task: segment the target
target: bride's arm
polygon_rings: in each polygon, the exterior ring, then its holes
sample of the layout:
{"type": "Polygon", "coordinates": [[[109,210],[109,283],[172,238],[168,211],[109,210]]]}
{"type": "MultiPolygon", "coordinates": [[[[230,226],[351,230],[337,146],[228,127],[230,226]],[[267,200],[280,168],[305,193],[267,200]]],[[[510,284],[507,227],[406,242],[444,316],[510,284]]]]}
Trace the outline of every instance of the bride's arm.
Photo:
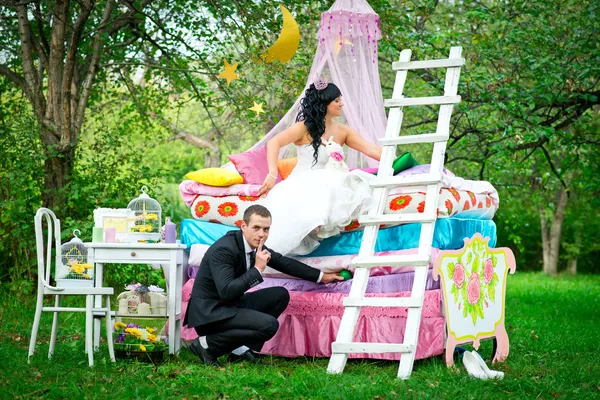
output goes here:
{"type": "Polygon", "coordinates": [[[382,148],[375,144],[369,142],[362,138],[358,133],[348,126],[345,126],[346,133],[346,137],[345,144],[349,147],[361,152],[367,156],[379,161],[381,157],[382,148]]]}
{"type": "Polygon", "coordinates": [[[307,133],[307,129],[303,121],[300,121],[281,132],[269,140],[267,144],[267,159],[269,172],[264,181],[259,191],[259,196],[266,194],[271,190],[275,183],[278,171],[277,168],[277,163],[280,149],[289,144],[302,139],[307,133]]]}

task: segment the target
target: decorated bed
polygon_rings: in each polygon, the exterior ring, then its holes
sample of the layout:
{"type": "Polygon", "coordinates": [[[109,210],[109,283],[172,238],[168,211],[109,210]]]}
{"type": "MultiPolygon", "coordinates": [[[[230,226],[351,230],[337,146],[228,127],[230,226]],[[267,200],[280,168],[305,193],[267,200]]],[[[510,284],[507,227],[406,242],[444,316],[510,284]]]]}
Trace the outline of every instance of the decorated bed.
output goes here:
{"type": "MultiPolygon", "coordinates": [[[[331,355],[331,344],[335,339],[343,311],[342,300],[349,292],[352,281],[320,284],[294,279],[271,269],[266,271],[264,282],[254,289],[276,286],[286,287],[290,292],[291,300],[288,308],[280,318],[280,330],[263,348],[264,353],[288,357],[301,356],[327,357],[331,355]]],[[[196,271],[208,246],[230,230],[237,229],[244,211],[249,205],[260,203],[263,199],[255,196],[256,185],[240,184],[219,188],[207,186],[187,179],[179,185],[182,198],[190,208],[193,219],[183,220],[180,232],[181,240],[189,246],[188,282],[184,285],[182,310],[186,309],[196,271]]],[[[489,246],[494,248],[496,241],[496,228],[492,218],[499,205],[498,195],[493,186],[487,182],[465,180],[446,171],[445,184],[456,186],[442,188],[433,244],[432,261],[446,252],[463,248],[465,239],[478,235],[489,238],[489,246]]],[[[420,359],[444,353],[446,319],[442,301],[443,295],[440,280],[434,280],[430,269],[428,276],[416,358],[420,359]]],[[[358,253],[362,236],[361,227],[353,221],[341,235],[323,240],[313,253],[297,259],[324,272],[335,272],[348,269],[352,260],[358,253]]],[[[355,341],[389,343],[402,342],[407,312],[405,308],[363,308],[356,332],[355,341]]],[[[394,297],[409,297],[414,274],[413,268],[381,266],[372,269],[367,294],[394,297]]],[[[381,229],[375,250],[380,255],[403,254],[416,254],[420,230],[419,224],[405,224],[381,229]]],[[[403,213],[418,211],[422,191],[418,187],[408,191],[394,191],[388,198],[388,212],[403,213]]],[[[399,359],[398,353],[380,353],[376,354],[351,354],[353,358],[399,359]]],[[[196,336],[195,330],[184,327],[182,333],[183,340],[193,340],[196,336]]],[[[404,173],[410,174],[424,167],[420,166],[404,173]]]]}
{"type": "MultiPolygon", "coordinates": [[[[504,290],[507,273],[514,270],[514,258],[508,249],[493,249],[497,240],[496,227],[492,219],[499,206],[498,193],[489,182],[463,179],[444,169],[442,175],[430,262],[416,352],[416,359],[442,354],[447,348],[446,361],[451,365],[453,349],[457,344],[472,341],[477,346],[481,338],[500,336],[495,359],[501,361],[508,355],[508,339],[504,330],[504,290]]],[[[315,57],[306,87],[319,76],[327,76],[343,93],[344,111],[340,119],[368,142],[377,143],[385,135],[387,122],[378,70],[377,43],[381,36],[378,16],[365,0],[337,0],[330,9],[322,14],[315,57]]],[[[189,281],[184,285],[182,310],[186,309],[197,268],[206,249],[228,231],[240,227],[244,211],[252,204],[264,204],[257,192],[268,174],[272,176],[266,161],[266,142],[293,124],[300,110],[300,96],[281,120],[263,137],[246,152],[227,156],[231,162],[222,167],[196,171],[179,185],[182,199],[190,209],[191,218],[181,222],[180,238],[189,248],[189,281]]],[[[343,300],[349,292],[352,281],[318,284],[300,281],[268,269],[264,275],[264,282],[252,290],[274,286],[284,286],[290,291],[290,305],[279,318],[280,326],[276,335],[264,345],[262,352],[286,357],[303,356],[329,357],[344,312],[343,300]]],[[[322,240],[316,250],[298,259],[325,272],[333,272],[351,268],[351,261],[359,252],[364,230],[357,221],[349,221],[341,234],[322,240]]],[[[405,307],[362,307],[353,342],[402,343],[407,319],[405,307]]],[[[411,267],[392,267],[384,265],[370,270],[366,296],[405,297],[410,295],[415,272],[411,267]]],[[[417,253],[421,223],[381,226],[375,246],[376,255],[417,253]]],[[[384,214],[409,214],[413,217],[424,211],[426,187],[407,186],[389,188],[384,214]]],[[[429,165],[420,165],[405,151],[392,164],[393,174],[399,176],[428,175],[429,165]]],[[[364,172],[376,173],[379,163],[350,148],[345,148],[345,161],[350,169],[360,167],[364,172]]],[[[294,145],[280,148],[277,181],[285,180],[294,166],[294,145]]],[[[374,354],[349,354],[354,358],[399,359],[400,353],[378,353],[374,354]]],[[[196,336],[195,330],[182,328],[182,340],[193,340],[196,336]]],[[[433,174],[442,171],[443,161],[434,161],[433,174]]],[[[443,148],[432,160],[444,159],[445,143],[443,148]]],[[[387,162],[382,176],[389,177],[391,172],[387,162]]]]}

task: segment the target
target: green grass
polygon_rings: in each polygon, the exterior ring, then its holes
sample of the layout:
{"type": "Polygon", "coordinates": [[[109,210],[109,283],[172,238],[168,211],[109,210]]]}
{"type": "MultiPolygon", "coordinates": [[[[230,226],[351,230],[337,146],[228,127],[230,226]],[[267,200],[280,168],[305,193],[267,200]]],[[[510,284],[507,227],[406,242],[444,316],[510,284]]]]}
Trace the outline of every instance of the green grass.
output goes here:
{"type": "MultiPolygon", "coordinates": [[[[449,398],[486,399],[508,398],[513,399],[544,398],[587,399],[600,397],[600,276],[586,276],[550,278],[540,274],[517,274],[509,277],[508,284],[506,317],[511,346],[508,361],[493,367],[506,373],[503,381],[479,381],[469,378],[463,367],[447,369],[440,357],[417,361],[411,379],[404,381],[396,379],[398,364],[394,362],[350,361],[342,375],[326,375],[327,359],[296,359],[270,358],[267,365],[227,364],[223,370],[202,366],[187,349],[182,349],[180,356],[158,367],[140,363],[119,362],[115,365],[109,362],[105,343],[95,357],[96,366],[88,369],[83,340],[83,314],[63,314],[55,356],[51,361],[47,359],[51,314],[44,313],[36,354],[31,364],[27,364],[28,341],[33,317],[33,296],[22,299],[4,293],[0,298],[2,305],[0,315],[0,398],[58,398],[163,399],[167,398],[246,399],[272,398],[337,399],[449,398]]],[[[480,351],[486,358],[491,354],[491,340],[482,343],[480,351]]]]}

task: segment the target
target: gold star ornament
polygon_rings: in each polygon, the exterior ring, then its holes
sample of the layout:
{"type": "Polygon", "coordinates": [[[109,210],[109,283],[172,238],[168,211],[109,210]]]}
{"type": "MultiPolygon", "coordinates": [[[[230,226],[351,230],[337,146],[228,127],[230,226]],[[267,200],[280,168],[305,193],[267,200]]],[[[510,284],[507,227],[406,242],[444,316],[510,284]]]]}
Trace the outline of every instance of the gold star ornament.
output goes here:
{"type": "Polygon", "coordinates": [[[256,117],[258,118],[260,115],[260,113],[264,113],[263,105],[262,103],[258,103],[254,101],[254,103],[253,107],[249,108],[249,110],[256,112],[256,117]]]}
{"type": "Polygon", "coordinates": [[[231,81],[240,79],[236,72],[235,71],[239,63],[236,63],[232,65],[225,59],[224,60],[224,71],[221,72],[218,76],[218,78],[223,78],[227,80],[227,85],[229,86],[230,85],[231,81]]]}

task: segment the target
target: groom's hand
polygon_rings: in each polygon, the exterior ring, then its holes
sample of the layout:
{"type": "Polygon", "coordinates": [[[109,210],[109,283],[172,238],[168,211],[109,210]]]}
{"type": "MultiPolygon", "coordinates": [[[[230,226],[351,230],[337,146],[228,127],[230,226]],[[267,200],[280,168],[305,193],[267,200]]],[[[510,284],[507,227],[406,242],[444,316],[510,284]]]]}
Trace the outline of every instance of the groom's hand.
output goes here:
{"type": "Polygon", "coordinates": [[[265,269],[271,257],[271,256],[270,252],[266,249],[263,248],[264,240],[261,240],[258,247],[256,251],[255,262],[255,267],[262,273],[265,269]]]}
{"type": "Polygon", "coordinates": [[[336,281],[343,281],[344,279],[342,276],[336,273],[323,273],[323,276],[321,280],[321,283],[330,283],[336,281]]]}

